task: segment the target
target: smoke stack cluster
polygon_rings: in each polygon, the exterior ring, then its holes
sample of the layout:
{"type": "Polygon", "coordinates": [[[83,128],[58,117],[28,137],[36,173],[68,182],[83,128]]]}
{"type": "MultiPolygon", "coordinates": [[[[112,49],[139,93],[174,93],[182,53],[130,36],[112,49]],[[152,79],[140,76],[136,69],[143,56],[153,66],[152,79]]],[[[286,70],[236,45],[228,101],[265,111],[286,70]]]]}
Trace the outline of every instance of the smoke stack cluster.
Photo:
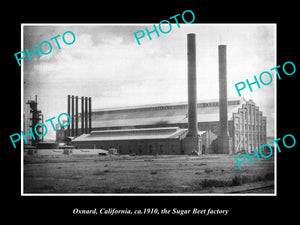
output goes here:
{"type": "Polygon", "coordinates": [[[81,97],[81,132],[79,132],[79,125],[78,127],[79,119],[78,107],[79,108],[78,96],[68,95],[68,99],[67,103],[68,113],[71,118],[71,129],[68,125],[67,136],[71,136],[75,137],[81,134],[86,133],[91,133],[92,128],[91,121],[91,97],[81,97]]]}

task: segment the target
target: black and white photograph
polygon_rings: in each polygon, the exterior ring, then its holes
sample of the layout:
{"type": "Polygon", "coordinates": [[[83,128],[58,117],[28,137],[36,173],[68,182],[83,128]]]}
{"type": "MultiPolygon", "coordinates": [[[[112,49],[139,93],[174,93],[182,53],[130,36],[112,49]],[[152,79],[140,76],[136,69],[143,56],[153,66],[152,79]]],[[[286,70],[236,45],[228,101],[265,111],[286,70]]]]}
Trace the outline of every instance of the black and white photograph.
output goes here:
{"type": "MultiPolygon", "coordinates": [[[[276,195],[276,153],[272,141],[276,139],[276,71],[271,69],[276,66],[276,24],[209,24],[165,22],[158,24],[22,24],[22,52],[16,55],[16,65],[21,63],[22,77],[22,152],[22,195],[202,195],[276,195]]],[[[291,72],[293,65],[286,65],[286,71],[291,72]]],[[[12,140],[19,142],[17,134],[12,140]]]]}
{"type": "Polygon", "coordinates": [[[131,223],[137,220],[141,223],[162,223],[165,218],[168,223],[202,223],[233,223],[250,220],[255,223],[270,223],[282,219],[295,221],[299,207],[293,203],[298,194],[297,183],[298,160],[297,143],[297,64],[297,8],[295,4],[285,2],[277,3],[195,2],[194,6],[176,3],[128,2],[87,2],[27,3],[9,4],[4,8],[2,33],[3,43],[2,110],[4,114],[2,120],[6,130],[6,147],[2,152],[2,213],[5,221],[12,223],[61,223],[98,224],[131,223]]]}

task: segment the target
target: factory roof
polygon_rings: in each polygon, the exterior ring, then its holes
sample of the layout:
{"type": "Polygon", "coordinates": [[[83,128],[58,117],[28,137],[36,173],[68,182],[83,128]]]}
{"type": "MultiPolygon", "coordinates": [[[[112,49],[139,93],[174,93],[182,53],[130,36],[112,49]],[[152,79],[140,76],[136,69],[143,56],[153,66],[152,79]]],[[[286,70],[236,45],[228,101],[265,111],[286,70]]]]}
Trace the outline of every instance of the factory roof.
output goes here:
{"type": "MultiPolygon", "coordinates": [[[[97,113],[98,112],[116,111],[137,110],[150,109],[158,107],[174,107],[187,106],[187,102],[185,101],[182,101],[178,102],[173,102],[153,104],[139,105],[127,106],[117,107],[105,108],[101,108],[93,109],[93,112],[97,113]]],[[[199,106],[203,106],[206,104],[210,103],[214,103],[218,104],[219,103],[219,99],[201,99],[203,100],[198,100],[197,102],[198,108],[199,106]]],[[[243,102],[246,100],[242,97],[230,97],[232,98],[228,98],[228,103],[231,104],[235,104],[239,102],[243,102]]]]}
{"type": "MultiPolygon", "coordinates": [[[[185,137],[186,133],[187,133],[187,129],[181,129],[177,127],[166,127],[164,128],[154,128],[132,129],[113,130],[97,131],[93,131],[89,134],[84,134],[78,137],[73,140],[74,142],[79,141],[99,141],[120,140],[135,140],[140,139],[138,140],[145,139],[175,139],[185,137]]],[[[198,135],[202,135],[206,131],[200,131],[198,135]]]]}
{"type": "MultiPolygon", "coordinates": [[[[92,123],[94,128],[120,127],[124,127],[145,126],[149,125],[166,126],[174,124],[183,124],[188,122],[187,112],[188,108],[187,106],[187,102],[178,102],[176,103],[156,104],[130,107],[126,107],[105,109],[101,109],[93,110],[92,123]]],[[[209,100],[198,101],[197,103],[198,113],[197,111],[198,122],[206,122],[219,121],[219,99],[213,99],[209,100]]],[[[241,108],[244,103],[246,102],[244,98],[228,98],[228,120],[232,120],[233,113],[238,112],[238,108],[241,108]]]]}

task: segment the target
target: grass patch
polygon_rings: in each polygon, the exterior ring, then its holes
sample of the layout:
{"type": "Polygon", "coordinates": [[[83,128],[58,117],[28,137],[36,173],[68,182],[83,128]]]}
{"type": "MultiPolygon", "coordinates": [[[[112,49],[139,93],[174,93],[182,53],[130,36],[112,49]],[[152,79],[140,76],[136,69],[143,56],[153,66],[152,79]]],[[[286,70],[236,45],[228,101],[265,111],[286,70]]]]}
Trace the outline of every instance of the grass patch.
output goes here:
{"type": "Polygon", "coordinates": [[[140,188],[138,187],[122,187],[118,188],[114,188],[112,191],[112,193],[140,193],[142,192],[140,188]]]}
{"type": "Polygon", "coordinates": [[[46,184],[41,186],[40,185],[39,190],[43,191],[48,190],[55,190],[55,187],[51,186],[53,185],[48,185],[46,184]]]}
{"type": "Polygon", "coordinates": [[[213,170],[208,168],[207,167],[204,171],[205,173],[209,173],[213,172],[213,170]]]}
{"type": "Polygon", "coordinates": [[[172,193],[177,192],[172,188],[144,188],[133,186],[131,187],[125,187],[112,189],[111,193],[172,193]]]}
{"type": "Polygon", "coordinates": [[[251,182],[252,179],[249,178],[249,176],[244,176],[236,175],[231,179],[231,183],[230,186],[236,186],[241,185],[245,183],[251,182]]]}
{"type": "Polygon", "coordinates": [[[228,181],[221,180],[211,179],[205,179],[203,180],[202,180],[200,184],[203,189],[211,187],[221,187],[230,186],[230,180],[228,181]]]}
{"type": "Polygon", "coordinates": [[[238,186],[247,183],[261,181],[273,180],[274,176],[274,174],[272,173],[267,173],[263,175],[254,175],[250,176],[238,175],[234,175],[231,179],[225,180],[210,179],[206,179],[202,180],[199,184],[202,188],[203,189],[213,187],[219,187],[234,186],[238,186]]]}
{"type": "Polygon", "coordinates": [[[107,169],[103,170],[105,171],[98,169],[91,174],[93,175],[106,175],[104,174],[109,172],[111,171],[107,169]]]}
{"type": "Polygon", "coordinates": [[[272,172],[268,172],[270,173],[266,173],[264,177],[265,180],[273,180],[274,178],[274,173],[272,172]]]}

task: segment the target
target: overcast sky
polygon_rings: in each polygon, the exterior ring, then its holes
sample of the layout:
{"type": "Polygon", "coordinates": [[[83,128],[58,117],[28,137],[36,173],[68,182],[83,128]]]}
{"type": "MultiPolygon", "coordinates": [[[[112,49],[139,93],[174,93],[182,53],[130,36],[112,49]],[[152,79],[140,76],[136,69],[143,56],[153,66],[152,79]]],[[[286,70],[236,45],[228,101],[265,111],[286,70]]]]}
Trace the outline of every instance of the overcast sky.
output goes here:
{"type": "MultiPolygon", "coordinates": [[[[171,32],[167,34],[160,33],[160,38],[154,32],[150,41],[147,36],[140,40],[141,45],[137,44],[133,33],[139,30],[153,29],[153,24],[120,25],[106,24],[90,25],[86,24],[80,25],[24,25],[24,49],[28,48],[29,52],[34,51],[33,45],[39,46],[42,41],[51,41],[53,49],[49,55],[40,54],[40,59],[34,53],[32,62],[26,57],[22,64],[24,79],[24,102],[38,95],[39,108],[42,112],[46,120],[63,112],[67,112],[67,94],[92,97],[92,109],[101,108],[172,102],[187,101],[187,33],[196,33],[198,100],[218,98],[218,44],[227,44],[227,63],[228,97],[239,97],[234,84],[245,80],[254,81],[253,77],[276,66],[275,58],[276,54],[276,29],[274,25],[224,24],[180,24],[180,29],[173,23],[171,32]],[[61,49],[57,48],[55,41],[50,39],[58,34],[62,36],[65,31],[72,31],[77,38],[73,45],[67,45],[58,37],[61,49]]],[[[240,93],[247,99],[253,99],[268,118],[268,136],[274,136],[274,101],[275,75],[271,85],[258,87],[253,86],[253,93],[246,89],[240,93]]],[[[55,134],[49,130],[44,139],[55,139],[55,134]]],[[[48,52],[48,46],[44,43],[42,51],[48,52]]],[[[68,34],[65,39],[72,37],[68,34]]]]}

